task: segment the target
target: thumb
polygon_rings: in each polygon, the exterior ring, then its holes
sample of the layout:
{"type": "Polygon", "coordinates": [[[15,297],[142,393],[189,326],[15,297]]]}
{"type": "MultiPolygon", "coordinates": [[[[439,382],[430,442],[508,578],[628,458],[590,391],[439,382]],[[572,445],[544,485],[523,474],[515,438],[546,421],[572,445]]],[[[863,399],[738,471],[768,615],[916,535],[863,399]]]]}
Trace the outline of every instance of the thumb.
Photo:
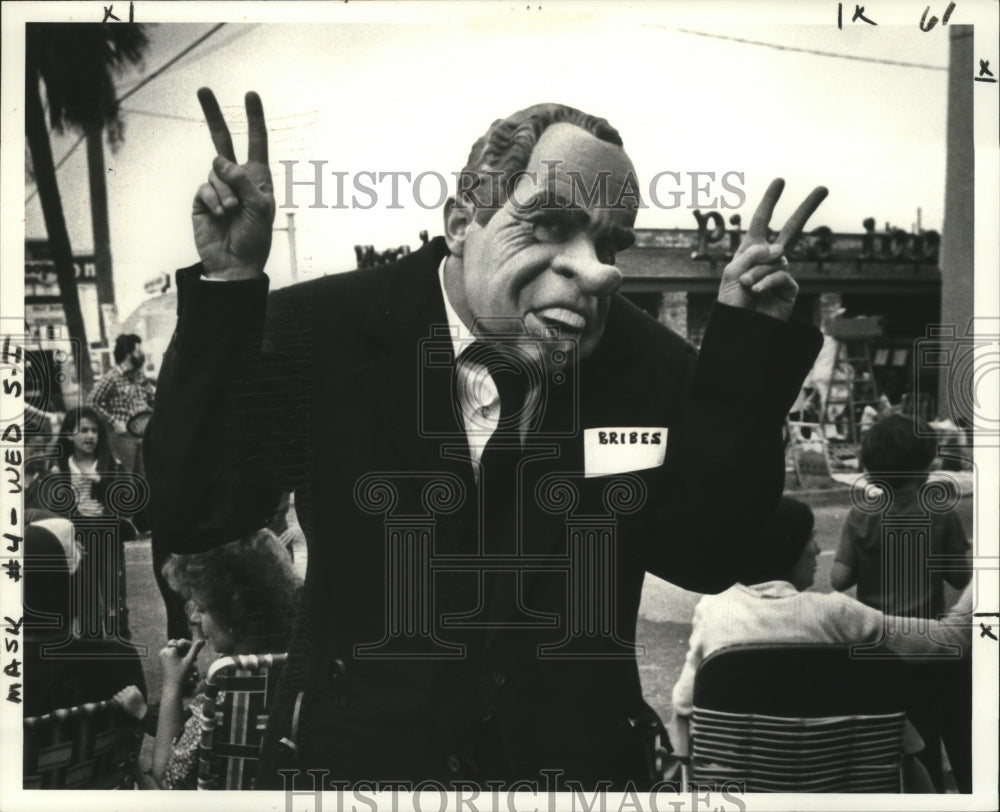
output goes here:
{"type": "Polygon", "coordinates": [[[744,269],[773,261],[776,255],[780,255],[780,250],[776,254],[773,246],[768,243],[756,243],[743,248],[742,245],[735,255],[731,264],[735,265],[737,260],[740,260],[744,269]]]}

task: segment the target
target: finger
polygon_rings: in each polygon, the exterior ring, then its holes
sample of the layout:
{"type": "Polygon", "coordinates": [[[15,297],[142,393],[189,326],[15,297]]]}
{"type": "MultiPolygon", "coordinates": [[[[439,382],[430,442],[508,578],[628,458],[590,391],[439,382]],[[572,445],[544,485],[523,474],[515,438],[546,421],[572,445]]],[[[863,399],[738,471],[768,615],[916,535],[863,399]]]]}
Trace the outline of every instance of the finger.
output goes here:
{"type": "Polygon", "coordinates": [[[781,298],[793,300],[798,290],[798,285],[790,274],[786,271],[777,271],[765,277],[752,286],[752,291],[756,294],[768,292],[781,298]]]}
{"type": "Polygon", "coordinates": [[[231,188],[219,178],[213,168],[209,175],[209,183],[217,194],[223,208],[229,210],[238,207],[239,203],[231,188]]]}
{"type": "Polygon", "coordinates": [[[204,644],[204,640],[197,640],[191,645],[190,649],[184,658],[184,664],[189,665],[197,656],[204,644]]]}
{"type": "Polygon", "coordinates": [[[770,262],[763,262],[754,266],[745,272],[740,276],[739,281],[746,287],[750,287],[768,275],[778,271],[783,271],[788,269],[788,262],[786,258],[782,256],[778,261],[770,262]]]}
{"type": "Polygon", "coordinates": [[[828,194],[828,189],[820,185],[812,191],[784,225],[774,243],[782,246],[782,250],[799,236],[806,223],[828,194]]]}
{"type": "Polygon", "coordinates": [[[770,263],[776,261],[781,253],[774,253],[770,244],[766,243],[757,243],[738,251],[731,262],[724,268],[724,275],[730,277],[744,273],[757,265],[770,263]]]}
{"type": "Polygon", "coordinates": [[[258,208],[266,206],[266,201],[262,192],[254,183],[244,168],[218,155],[213,161],[213,169],[219,179],[233,191],[241,204],[258,208]]]}
{"type": "Polygon", "coordinates": [[[248,125],[248,160],[268,165],[268,138],[261,99],[255,91],[249,91],[245,97],[245,103],[248,125]]]}
{"type": "Polygon", "coordinates": [[[196,91],[207,124],[218,155],[235,162],[235,156],[232,139],[221,110],[211,89],[204,87],[196,91]]]}
{"type": "Polygon", "coordinates": [[[747,237],[766,241],[770,221],[776,204],[782,193],[784,186],[784,180],[780,178],[775,178],[768,187],[760,203],[755,211],[747,232],[747,237]]]}
{"type": "Polygon", "coordinates": [[[195,196],[194,207],[196,213],[207,211],[215,215],[220,217],[224,215],[224,210],[220,199],[217,192],[210,183],[205,183],[200,186],[195,196]]]}

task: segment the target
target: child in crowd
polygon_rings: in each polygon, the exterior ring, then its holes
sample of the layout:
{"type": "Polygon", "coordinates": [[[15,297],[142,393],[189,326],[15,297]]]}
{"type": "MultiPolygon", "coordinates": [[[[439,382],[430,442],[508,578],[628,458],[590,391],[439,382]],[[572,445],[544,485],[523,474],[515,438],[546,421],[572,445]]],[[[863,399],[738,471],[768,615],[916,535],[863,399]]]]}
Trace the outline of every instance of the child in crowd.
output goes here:
{"type": "Polygon", "coordinates": [[[920,489],[926,483],[936,452],[937,443],[929,424],[900,414],[890,414],[880,420],[863,436],[860,454],[862,466],[877,488],[880,482],[889,490],[885,509],[868,512],[854,506],[847,516],[831,574],[831,584],[838,592],[857,585],[857,600],[886,613],[904,617],[935,618],[945,612],[943,582],[947,582],[957,589],[963,588],[971,578],[971,547],[955,510],[940,512],[934,509],[933,493],[921,500],[920,489]],[[917,520],[909,538],[904,540],[910,549],[899,551],[891,578],[883,578],[883,561],[891,537],[882,538],[886,520],[917,520]],[[949,556],[948,569],[933,567],[929,556],[949,556]],[[923,550],[916,547],[922,536],[927,538],[923,550]]]}
{"type": "MultiPolygon", "coordinates": [[[[672,693],[675,717],[672,734],[679,752],[686,752],[687,720],[693,709],[694,685],[697,668],[709,654],[728,646],[755,643],[819,643],[844,644],[880,641],[901,656],[920,657],[943,643],[961,645],[964,652],[971,650],[971,635],[968,623],[958,626],[932,621],[931,635],[913,635],[902,621],[838,593],[805,592],[813,584],[818,548],[813,537],[814,517],[809,506],[784,496],[765,527],[764,534],[769,543],[766,553],[750,564],[739,582],[717,595],[705,595],[695,607],[689,650],[680,676],[672,693]]],[[[971,586],[956,603],[955,612],[965,618],[971,611],[971,586]]],[[[920,749],[918,737],[909,735],[906,744],[910,753],[920,749]]],[[[927,776],[910,765],[910,775],[927,776]]]]}
{"type": "MultiPolygon", "coordinates": [[[[41,508],[57,512],[71,519],[111,518],[116,515],[108,505],[107,494],[114,478],[122,473],[122,468],[113,456],[107,427],[95,411],[87,406],[67,411],[55,444],[56,458],[49,471],[49,482],[42,481],[39,486],[38,503],[41,508]],[[66,500],[63,483],[69,484],[71,497],[66,500]]],[[[109,544],[107,535],[101,528],[90,532],[85,523],[78,525],[85,555],[82,567],[82,576],[94,593],[100,596],[102,604],[99,615],[83,618],[84,633],[90,636],[103,636],[107,634],[127,639],[130,635],[126,597],[124,542],[135,538],[135,527],[126,519],[119,519],[117,537],[109,544]]]]}
{"type": "MultiPolygon", "coordinates": [[[[246,538],[197,554],[172,556],[162,568],[169,585],[187,599],[192,640],[169,640],[160,653],[163,684],[151,772],[157,787],[168,789],[196,789],[200,733],[200,713],[195,712],[184,722],[183,685],[202,647],[206,642],[217,655],[287,652],[295,615],[295,606],[301,582],[293,572],[290,557],[276,537],[269,530],[261,530],[246,538]]],[[[114,697],[117,704],[137,719],[144,718],[149,708],[132,685],[114,697]]],[[[200,691],[191,704],[199,711],[205,697],[200,691]]]]}
{"type": "MultiPolygon", "coordinates": [[[[935,502],[947,504],[953,500],[934,496],[947,493],[950,483],[940,482],[938,495],[924,487],[937,451],[937,441],[928,423],[899,414],[886,415],[864,434],[859,457],[872,485],[886,491],[887,500],[880,510],[865,511],[855,506],[848,513],[831,573],[831,585],[840,592],[856,585],[858,601],[891,615],[931,620],[945,613],[944,581],[959,590],[971,580],[971,547],[956,510],[935,510],[935,502]]],[[[939,746],[943,737],[961,791],[971,791],[971,668],[968,662],[929,662],[907,666],[908,715],[927,745],[922,758],[938,789],[944,786],[939,746]]]]}
{"type": "MultiPolygon", "coordinates": [[[[111,515],[106,502],[106,494],[112,478],[122,470],[113,455],[106,426],[94,410],[89,407],[81,407],[67,412],[61,425],[59,435],[55,443],[57,458],[50,468],[50,473],[72,474],[73,503],[64,509],[71,515],[84,517],[99,517],[111,515]]],[[[43,509],[52,507],[42,504],[43,509]]]]}

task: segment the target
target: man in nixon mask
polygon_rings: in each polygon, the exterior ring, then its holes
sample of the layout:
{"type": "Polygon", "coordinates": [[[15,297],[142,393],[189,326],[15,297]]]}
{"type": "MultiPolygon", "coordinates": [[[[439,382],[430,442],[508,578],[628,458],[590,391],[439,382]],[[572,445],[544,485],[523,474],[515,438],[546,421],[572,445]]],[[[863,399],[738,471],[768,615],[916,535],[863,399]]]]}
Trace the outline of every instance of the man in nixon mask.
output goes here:
{"type": "Polygon", "coordinates": [[[178,326],[162,370],[147,448],[155,528],[174,552],[191,552],[229,541],[266,524],[283,491],[293,490],[309,549],[304,605],[280,697],[271,717],[257,787],[280,786],[275,767],[328,770],[328,780],[538,781],[545,769],[590,786],[599,782],[648,784],[650,712],[642,697],[634,641],[642,583],[647,570],[687,589],[713,593],[730,586],[753,551],[743,542],[773,509],[783,488],[782,422],[821,343],[817,329],[789,321],[798,288],[782,254],[827,193],[815,189],[769,244],[768,223],[784,182],[772,182],[723,278],[700,352],[620,297],[615,254],[631,245],[637,205],[633,168],[617,132],[606,121],[558,104],[541,104],[495,122],[473,148],[455,196],[444,205],[444,235],[390,266],[325,277],[268,294],[266,264],[275,209],[261,99],[248,93],[249,160],[237,165],[231,137],[211,91],[198,93],[218,155],[194,200],[193,223],[200,264],[178,271],[178,326]]]}

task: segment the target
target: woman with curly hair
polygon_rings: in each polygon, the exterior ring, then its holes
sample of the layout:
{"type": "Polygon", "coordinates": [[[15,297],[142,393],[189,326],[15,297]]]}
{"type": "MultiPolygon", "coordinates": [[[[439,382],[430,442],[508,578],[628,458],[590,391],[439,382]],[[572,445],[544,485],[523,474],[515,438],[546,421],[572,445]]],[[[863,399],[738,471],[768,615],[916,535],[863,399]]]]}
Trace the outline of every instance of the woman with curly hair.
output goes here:
{"type": "MultiPolygon", "coordinates": [[[[42,482],[39,487],[39,506],[74,520],[81,518],[113,517],[115,513],[109,509],[107,495],[114,478],[124,471],[113,455],[107,428],[95,410],[85,406],[69,410],[62,423],[55,445],[56,459],[49,470],[49,483],[42,482]],[[71,499],[61,498],[66,492],[61,486],[64,482],[70,486],[71,499]]],[[[88,586],[85,594],[96,596],[98,603],[96,616],[85,615],[82,619],[84,635],[130,637],[126,593],[124,542],[135,538],[135,528],[128,519],[119,519],[117,538],[111,542],[112,548],[107,547],[107,534],[101,531],[80,533],[85,555],[80,577],[88,586]],[[115,583],[117,587],[116,600],[111,596],[115,583]]],[[[78,529],[85,527],[78,523],[78,529]]]]}
{"type": "MultiPolygon", "coordinates": [[[[295,606],[300,585],[289,556],[274,534],[265,529],[243,539],[198,554],[170,556],[162,571],[171,587],[187,599],[192,639],[169,640],[160,653],[163,684],[151,771],[158,787],[169,789],[196,789],[198,746],[201,734],[197,713],[183,721],[183,686],[203,645],[207,643],[218,656],[287,651],[295,616],[295,606]]],[[[130,686],[117,694],[114,701],[130,714],[142,720],[148,711],[137,690],[130,686]]],[[[200,707],[205,695],[199,690],[192,707],[200,707]]]]}

